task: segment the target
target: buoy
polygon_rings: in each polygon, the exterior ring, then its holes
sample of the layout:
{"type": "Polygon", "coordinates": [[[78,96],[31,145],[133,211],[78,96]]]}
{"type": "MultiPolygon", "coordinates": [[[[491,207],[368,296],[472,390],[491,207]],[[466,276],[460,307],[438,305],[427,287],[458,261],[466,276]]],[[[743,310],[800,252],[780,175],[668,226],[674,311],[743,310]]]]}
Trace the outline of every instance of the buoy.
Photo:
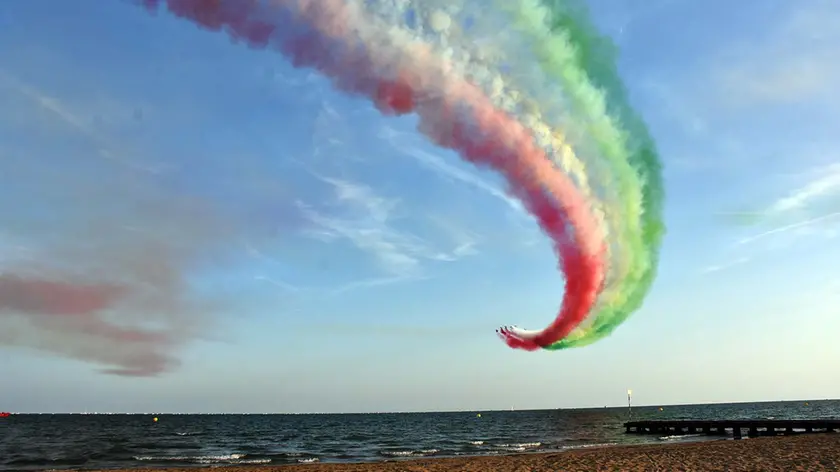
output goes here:
{"type": "Polygon", "coordinates": [[[480,418],[481,416],[480,412],[478,415],[477,413],[477,417],[480,418]]]}
{"type": "Polygon", "coordinates": [[[660,406],[659,411],[663,411],[663,408],[661,407],[660,406]]]}
{"type": "Polygon", "coordinates": [[[154,422],[158,422],[158,417],[154,417],[153,420],[154,422]]]}

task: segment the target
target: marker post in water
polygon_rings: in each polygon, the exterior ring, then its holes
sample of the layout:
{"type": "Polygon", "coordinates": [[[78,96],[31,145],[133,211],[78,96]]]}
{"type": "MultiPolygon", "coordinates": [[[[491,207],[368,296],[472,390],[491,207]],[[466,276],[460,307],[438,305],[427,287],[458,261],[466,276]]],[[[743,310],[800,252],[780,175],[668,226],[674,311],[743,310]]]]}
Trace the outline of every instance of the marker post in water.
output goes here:
{"type": "Polygon", "coordinates": [[[628,404],[628,420],[632,420],[632,411],[631,400],[632,390],[628,388],[627,392],[628,404]]]}

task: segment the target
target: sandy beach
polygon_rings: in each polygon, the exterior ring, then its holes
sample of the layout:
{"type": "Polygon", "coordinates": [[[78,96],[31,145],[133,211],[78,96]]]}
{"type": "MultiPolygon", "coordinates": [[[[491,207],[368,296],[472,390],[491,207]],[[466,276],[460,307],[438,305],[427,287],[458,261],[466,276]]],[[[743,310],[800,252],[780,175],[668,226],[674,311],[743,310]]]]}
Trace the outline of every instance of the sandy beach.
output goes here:
{"type": "MultiPolygon", "coordinates": [[[[441,472],[445,471],[480,472],[496,471],[501,472],[640,471],[753,471],[757,472],[826,471],[840,471],[840,434],[812,434],[795,436],[713,441],[693,443],[603,447],[573,450],[557,453],[524,454],[499,456],[429,459],[355,464],[307,464],[301,465],[214,467],[213,471],[249,472],[290,471],[307,472],[359,472],[366,471],[405,472],[441,472]]],[[[195,471],[195,468],[156,469],[156,471],[195,471]]]]}

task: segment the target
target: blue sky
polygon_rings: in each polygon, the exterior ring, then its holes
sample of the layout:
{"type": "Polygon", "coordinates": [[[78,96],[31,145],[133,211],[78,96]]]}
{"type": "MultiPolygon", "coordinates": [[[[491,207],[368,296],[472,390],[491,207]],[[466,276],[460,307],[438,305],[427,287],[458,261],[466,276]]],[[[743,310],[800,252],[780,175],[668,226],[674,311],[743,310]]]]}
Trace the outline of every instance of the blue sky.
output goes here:
{"type": "Polygon", "coordinates": [[[609,338],[580,350],[529,353],[510,350],[494,336],[494,328],[508,323],[539,329],[551,319],[562,297],[562,280],[548,242],[505,196],[499,177],[463,164],[453,153],[437,149],[415,131],[413,117],[383,118],[367,101],[342,95],[317,73],[293,69],[278,53],[252,50],[168,16],[153,17],[126,2],[23,0],[0,3],[0,186],[0,274],[26,270],[28,274],[97,272],[152,287],[127,316],[141,326],[166,327],[179,336],[159,360],[178,359],[169,372],[155,377],[109,376],[99,371],[116,358],[124,363],[147,359],[114,339],[99,342],[78,334],[80,328],[0,313],[0,371],[4,387],[0,409],[14,411],[184,411],[277,412],[386,411],[596,406],[622,404],[628,387],[640,404],[654,404],[838,397],[840,349],[834,340],[840,291],[837,212],[840,192],[838,62],[840,6],[829,0],[739,2],[671,0],[591,1],[594,20],[621,48],[620,68],[633,102],[650,126],[665,163],[667,232],[658,279],[643,308],[609,338]],[[726,213],[764,210],[761,223],[747,227],[726,213]]]}

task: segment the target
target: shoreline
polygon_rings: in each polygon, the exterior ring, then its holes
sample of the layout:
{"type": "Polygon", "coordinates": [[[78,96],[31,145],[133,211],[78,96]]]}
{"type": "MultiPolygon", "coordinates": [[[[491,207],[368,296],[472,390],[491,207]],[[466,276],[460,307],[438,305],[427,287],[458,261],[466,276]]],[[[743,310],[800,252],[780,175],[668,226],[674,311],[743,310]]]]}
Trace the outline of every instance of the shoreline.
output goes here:
{"type": "MultiPolygon", "coordinates": [[[[840,433],[814,433],[788,436],[765,437],[737,440],[717,440],[664,444],[616,445],[574,449],[558,452],[523,453],[507,455],[476,456],[449,458],[425,458],[358,463],[326,463],[267,465],[213,465],[212,470],[220,472],[353,472],[373,471],[394,472],[438,472],[451,471],[474,472],[504,472],[527,471],[531,472],[614,471],[739,471],[788,472],[800,470],[815,471],[840,470],[840,433]]],[[[137,468],[111,469],[95,469],[88,472],[194,472],[204,466],[174,467],[149,466],[137,468]]]]}

